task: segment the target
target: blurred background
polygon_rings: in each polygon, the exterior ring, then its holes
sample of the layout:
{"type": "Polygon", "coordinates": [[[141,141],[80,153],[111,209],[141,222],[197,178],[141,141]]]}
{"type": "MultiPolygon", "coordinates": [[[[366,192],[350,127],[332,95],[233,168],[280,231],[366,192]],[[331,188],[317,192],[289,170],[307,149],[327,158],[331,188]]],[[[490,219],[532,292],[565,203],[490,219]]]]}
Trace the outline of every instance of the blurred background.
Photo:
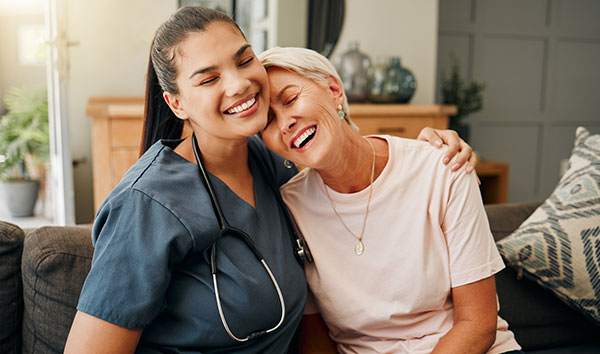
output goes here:
{"type": "MultiPolygon", "coordinates": [[[[85,111],[89,98],[100,96],[143,97],[149,47],[156,28],[181,5],[197,4],[219,8],[233,16],[243,29],[256,52],[276,45],[310,47],[322,52],[339,65],[353,48],[371,60],[370,75],[376,63],[389,62],[392,57],[399,58],[401,66],[410,72],[416,84],[408,105],[428,105],[446,102],[441,87],[444,79],[450,77],[454,66],[462,81],[481,83],[482,107],[463,119],[470,131],[469,142],[482,158],[510,165],[508,201],[543,200],[551,193],[559,178],[562,164],[570,156],[576,127],[584,126],[594,133],[600,132],[600,114],[594,105],[600,100],[600,22],[600,2],[592,0],[495,0],[388,0],[366,1],[259,0],[195,1],[159,0],[101,1],[45,0],[0,0],[0,97],[4,97],[13,87],[46,87],[49,99],[49,153],[43,190],[36,206],[36,222],[62,224],[92,222],[94,215],[92,155],[92,121],[85,111]]],[[[0,219],[10,219],[5,208],[0,207],[0,219]]],[[[3,101],[0,105],[0,115],[8,114],[8,108],[3,101]]]]}

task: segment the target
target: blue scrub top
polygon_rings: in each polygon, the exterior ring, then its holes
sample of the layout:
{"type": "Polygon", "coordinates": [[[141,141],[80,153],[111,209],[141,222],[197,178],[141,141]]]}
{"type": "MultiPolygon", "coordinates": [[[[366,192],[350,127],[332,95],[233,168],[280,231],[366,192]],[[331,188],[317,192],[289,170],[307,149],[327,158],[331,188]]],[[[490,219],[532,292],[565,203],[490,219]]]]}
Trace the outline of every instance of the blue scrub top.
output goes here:
{"type": "MultiPolygon", "coordinates": [[[[80,296],[78,310],[123,327],[144,330],[136,353],[285,353],[302,316],[306,298],[306,284],[303,269],[294,257],[292,244],[282,210],[261,171],[250,157],[249,162],[255,189],[256,209],[240,198],[213,174],[209,177],[227,221],[248,234],[262,254],[278,282],[284,297],[286,309],[285,321],[278,330],[246,343],[238,343],[228,336],[219,318],[208,260],[208,251],[219,235],[219,227],[209,198],[200,178],[198,167],[173,151],[181,140],[164,140],[156,143],[134,164],[100,207],[93,228],[94,255],[91,269],[80,296]]],[[[238,240],[227,237],[220,239],[217,257],[219,291],[225,317],[232,332],[240,338],[258,330],[269,329],[278,323],[281,315],[281,306],[275,289],[267,273],[248,248],[238,240]]],[[[250,137],[248,145],[272,170],[278,186],[284,183],[298,171],[285,166],[282,159],[268,150],[258,137],[250,137]]]]}

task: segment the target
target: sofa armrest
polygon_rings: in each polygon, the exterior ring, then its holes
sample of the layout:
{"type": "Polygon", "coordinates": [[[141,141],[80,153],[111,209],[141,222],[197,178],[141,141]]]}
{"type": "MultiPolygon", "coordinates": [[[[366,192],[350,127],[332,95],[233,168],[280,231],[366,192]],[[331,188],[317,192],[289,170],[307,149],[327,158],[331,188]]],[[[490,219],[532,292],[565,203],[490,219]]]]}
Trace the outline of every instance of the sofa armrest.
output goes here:
{"type": "Polygon", "coordinates": [[[542,201],[536,201],[532,202],[512,203],[486,205],[485,208],[488,218],[491,230],[495,240],[497,241],[511,234],[515,230],[541,205],[542,201]]]}
{"type": "Polygon", "coordinates": [[[24,234],[22,230],[17,226],[9,223],[0,221],[0,353],[11,354],[16,354],[21,352],[20,346],[21,342],[21,322],[23,310],[23,303],[21,273],[21,258],[23,246],[24,234]]]}
{"type": "Polygon", "coordinates": [[[22,348],[24,353],[62,353],[66,339],[76,311],[79,295],[90,268],[93,252],[91,237],[91,229],[87,227],[44,227],[34,230],[25,237],[22,260],[23,293],[24,303],[23,326],[22,332],[23,338],[22,348]]]}

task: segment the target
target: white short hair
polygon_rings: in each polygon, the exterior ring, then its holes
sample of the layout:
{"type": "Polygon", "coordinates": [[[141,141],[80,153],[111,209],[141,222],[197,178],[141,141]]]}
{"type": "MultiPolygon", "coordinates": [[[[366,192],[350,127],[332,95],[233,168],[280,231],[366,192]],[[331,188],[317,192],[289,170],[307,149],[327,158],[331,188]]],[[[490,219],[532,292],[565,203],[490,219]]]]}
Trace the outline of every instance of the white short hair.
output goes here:
{"type": "Polygon", "coordinates": [[[344,119],[356,132],[359,128],[354,124],[350,118],[349,106],[342,81],[334,66],[327,58],[313,50],[299,47],[273,47],[259,54],[258,57],[267,71],[271,68],[280,68],[297,74],[323,84],[328,85],[328,78],[331,74],[338,82],[343,92],[342,110],[345,112],[344,119]]]}

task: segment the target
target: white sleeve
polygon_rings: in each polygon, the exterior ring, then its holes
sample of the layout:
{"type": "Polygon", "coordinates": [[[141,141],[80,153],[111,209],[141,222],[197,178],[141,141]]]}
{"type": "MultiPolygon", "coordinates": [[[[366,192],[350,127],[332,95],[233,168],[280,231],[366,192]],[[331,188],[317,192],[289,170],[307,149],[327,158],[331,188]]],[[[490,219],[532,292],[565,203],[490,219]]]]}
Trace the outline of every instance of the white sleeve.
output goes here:
{"type": "Polygon", "coordinates": [[[464,168],[452,174],[453,181],[451,185],[442,227],[445,235],[449,254],[451,282],[451,287],[456,287],[484,279],[498,272],[504,268],[504,264],[499,254],[492,235],[481,197],[480,191],[474,174],[466,174],[464,168]]]}

